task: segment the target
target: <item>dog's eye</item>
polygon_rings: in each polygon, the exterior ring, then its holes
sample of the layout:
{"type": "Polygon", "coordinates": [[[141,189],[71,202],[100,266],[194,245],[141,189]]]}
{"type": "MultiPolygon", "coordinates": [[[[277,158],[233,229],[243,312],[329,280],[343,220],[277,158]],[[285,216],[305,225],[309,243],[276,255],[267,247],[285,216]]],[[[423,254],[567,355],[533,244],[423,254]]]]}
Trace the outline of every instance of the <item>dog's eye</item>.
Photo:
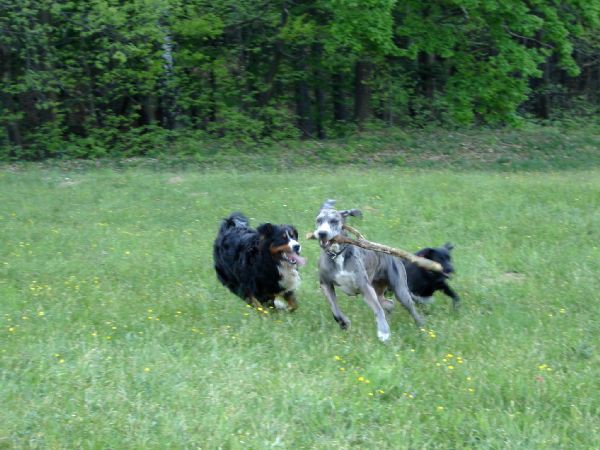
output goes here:
{"type": "Polygon", "coordinates": [[[333,225],[337,225],[339,224],[339,220],[335,219],[331,221],[332,226],[333,225]]]}
{"type": "Polygon", "coordinates": [[[322,220],[324,219],[318,218],[316,222],[318,223],[316,224],[320,224],[324,221],[322,220]]]}

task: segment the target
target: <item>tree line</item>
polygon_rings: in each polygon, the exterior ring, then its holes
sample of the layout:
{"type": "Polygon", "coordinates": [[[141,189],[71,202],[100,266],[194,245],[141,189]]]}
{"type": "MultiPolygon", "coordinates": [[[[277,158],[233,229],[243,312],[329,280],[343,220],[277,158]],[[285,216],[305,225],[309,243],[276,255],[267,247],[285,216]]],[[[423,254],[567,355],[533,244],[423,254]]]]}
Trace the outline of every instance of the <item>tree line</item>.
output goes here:
{"type": "Polygon", "coordinates": [[[200,138],[251,141],[300,137],[320,139],[338,136],[373,122],[399,126],[495,124],[511,124],[527,116],[547,119],[569,111],[576,114],[594,114],[600,102],[600,0],[277,0],[0,0],[0,145],[3,157],[36,159],[57,156],[98,156],[116,149],[123,154],[143,154],[151,137],[193,132],[200,138]]]}

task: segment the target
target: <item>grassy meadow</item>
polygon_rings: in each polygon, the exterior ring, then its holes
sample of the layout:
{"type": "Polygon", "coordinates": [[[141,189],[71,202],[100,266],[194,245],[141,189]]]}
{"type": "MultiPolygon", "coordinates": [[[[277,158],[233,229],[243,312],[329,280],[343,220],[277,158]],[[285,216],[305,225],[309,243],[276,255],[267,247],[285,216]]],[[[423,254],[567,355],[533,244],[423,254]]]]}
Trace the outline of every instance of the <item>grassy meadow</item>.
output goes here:
{"type": "Polygon", "coordinates": [[[600,438],[600,169],[537,172],[431,169],[338,167],[335,174],[326,168],[249,172],[197,169],[108,168],[31,166],[2,166],[0,184],[0,448],[227,449],[405,449],[597,448],[600,438]],[[303,241],[304,265],[297,312],[259,314],[218,284],[213,270],[211,247],[220,219],[236,209],[245,212],[255,226],[262,222],[294,223],[302,235],[311,230],[317,209],[325,198],[336,198],[341,208],[362,208],[365,217],[351,222],[372,240],[411,250],[452,241],[457,274],[451,284],[463,298],[462,310],[454,314],[446,297],[437,294],[435,304],[423,306],[427,328],[418,329],[400,306],[388,317],[393,335],[386,345],[377,340],[373,315],[361,299],[340,294],[340,307],[352,321],[351,329],[343,332],[334,321],[317,282],[318,247],[314,241],[303,241]]]}

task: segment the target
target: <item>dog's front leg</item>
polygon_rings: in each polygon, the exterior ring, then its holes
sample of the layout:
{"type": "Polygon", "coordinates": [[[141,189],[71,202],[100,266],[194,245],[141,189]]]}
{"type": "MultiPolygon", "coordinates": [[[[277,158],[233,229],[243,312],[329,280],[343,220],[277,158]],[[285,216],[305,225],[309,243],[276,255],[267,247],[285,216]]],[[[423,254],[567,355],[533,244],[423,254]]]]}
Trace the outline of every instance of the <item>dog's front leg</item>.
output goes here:
{"type": "Polygon", "coordinates": [[[256,309],[261,308],[263,307],[261,303],[254,297],[252,296],[247,300],[248,304],[249,304],[256,309]]]}
{"type": "Polygon", "coordinates": [[[374,312],[377,326],[377,334],[379,339],[383,342],[387,341],[390,336],[390,329],[385,316],[385,312],[380,303],[377,294],[372,286],[365,282],[360,288],[365,301],[374,312]]]}
{"type": "Polygon", "coordinates": [[[289,292],[285,292],[283,296],[286,302],[287,302],[288,310],[291,312],[295,311],[298,307],[297,301],[295,295],[296,294],[292,291],[287,291],[289,292]]]}
{"type": "Polygon", "coordinates": [[[444,282],[442,287],[442,291],[453,300],[453,307],[457,310],[460,305],[460,298],[456,292],[452,289],[444,282]]]}
{"type": "Polygon", "coordinates": [[[336,295],[335,290],[332,284],[324,282],[320,282],[320,286],[325,295],[325,296],[328,301],[335,320],[339,324],[342,329],[347,329],[350,325],[350,320],[342,313],[337,304],[337,299],[336,295]]]}

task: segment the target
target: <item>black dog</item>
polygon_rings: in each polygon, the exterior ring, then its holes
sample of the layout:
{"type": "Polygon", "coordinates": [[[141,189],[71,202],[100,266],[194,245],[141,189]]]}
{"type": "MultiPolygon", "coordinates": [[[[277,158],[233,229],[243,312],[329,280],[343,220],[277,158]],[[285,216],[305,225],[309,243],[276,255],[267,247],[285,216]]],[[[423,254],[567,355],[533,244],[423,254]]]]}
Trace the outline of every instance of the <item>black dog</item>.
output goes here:
{"type": "Polygon", "coordinates": [[[248,219],[240,213],[234,213],[223,220],[214,243],[213,252],[215,270],[219,281],[233,293],[256,307],[263,305],[269,307],[275,305],[279,307],[280,303],[275,303],[275,296],[282,296],[287,303],[289,310],[294,310],[298,307],[294,291],[298,288],[300,280],[297,268],[305,263],[304,259],[299,255],[301,248],[298,242],[298,232],[292,225],[275,225],[268,223],[261,225],[255,230],[249,227],[248,219]]]}
{"type": "Polygon", "coordinates": [[[447,281],[454,272],[450,252],[454,247],[451,243],[446,243],[443,247],[435,248],[425,248],[415,253],[416,255],[439,263],[443,269],[443,273],[426,270],[416,265],[405,260],[402,260],[406,270],[407,276],[408,286],[414,301],[421,303],[430,303],[433,293],[439,289],[453,300],[453,305],[456,309],[460,303],[460,299],[456,292],[448,286],[447,281]]]}

